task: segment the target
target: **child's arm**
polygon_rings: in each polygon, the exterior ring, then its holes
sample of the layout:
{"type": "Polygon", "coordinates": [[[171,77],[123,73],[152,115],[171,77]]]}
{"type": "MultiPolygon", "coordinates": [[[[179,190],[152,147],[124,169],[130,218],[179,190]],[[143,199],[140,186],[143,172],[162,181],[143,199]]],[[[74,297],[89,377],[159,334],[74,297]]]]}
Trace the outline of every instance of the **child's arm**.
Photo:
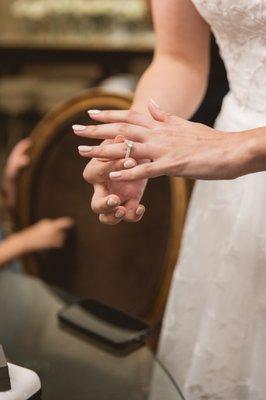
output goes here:
{"type": "Polygon", "coordinates": [[[54,220],[43,220],[26,229],[11,235],[0,243],[0,266],[1,266],[23,255],[31,252],[43,250],[51,248],[61,248],[64,244],[66,237],[66,231],[72,227],[73,227],[73,219],[65,217],[67,218],[61,218],[54,220]]]}
{"type": "Polygon", "coordinates": [[[10,235],[7,239],[3,240],[0,244],[0,267],[19,257],[25,253],[27,252],[27,242],[25,239],[23,232],[21,232],[14,234],[10,235]]]}
{"type": "Polygon", "coordinates": [[[17,143],[11,152],[7,160],[7,162],[3,172],[3,175],[1,185],[1,190],[4,200],[5,205],[11,213],[12,211],[13,213],[15,205],[17,192],[17,182],[20,172],[28,165],[30,161],[29,157],[27,153],[31,145],[31,141],[30,138],[26,138],[17,143]]]}

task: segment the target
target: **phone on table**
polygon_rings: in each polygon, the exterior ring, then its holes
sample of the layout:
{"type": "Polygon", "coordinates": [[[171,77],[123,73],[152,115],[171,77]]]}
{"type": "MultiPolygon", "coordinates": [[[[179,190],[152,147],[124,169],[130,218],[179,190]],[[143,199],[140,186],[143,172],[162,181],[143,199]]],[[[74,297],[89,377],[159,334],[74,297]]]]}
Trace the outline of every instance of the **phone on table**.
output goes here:
{"type": "Polygon", "coordinates": [[[142,345],[151,332],[151,327],[145,322],[124,312],[111,307],[97,300],[91,299],[85,299],[64,308],[58,315],[60,321],[88,336],[116,350],[132,350],[142,345]]]}

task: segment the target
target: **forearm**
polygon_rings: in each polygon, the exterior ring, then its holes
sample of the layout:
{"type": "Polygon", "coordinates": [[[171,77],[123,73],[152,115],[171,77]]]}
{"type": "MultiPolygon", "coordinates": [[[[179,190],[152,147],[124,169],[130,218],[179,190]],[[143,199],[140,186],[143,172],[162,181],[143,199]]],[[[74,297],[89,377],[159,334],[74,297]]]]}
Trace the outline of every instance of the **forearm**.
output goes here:
{"type": "Polygon", "coordinates": [[[244,142],[243,151],[243,156],[245,168],[245,174],[257,172],[266,171],[266,126],[244,132],[243,133],[244,142]]]}
{"type": "Polygon", "coordinates": [[[11,235],[0,243],[0,267],[28,252],[29,251],[26,238],[24,235],[23,231],[18,233],[11,235]]]}
{"type": "Polygon", "coordinates": [[[140,112],[147,112],[147,105],[152,97],[163,109],[172,114],[176,114],[187,119],[191,117],[197,109],[201,103],[205,93],[208,80],[208,67],[201,66],[197,68],[190,62],[181,57],[180,58],[167,55],[161,55],[156,57],[141,79],[137,88],[132,108],[140,112]]]}

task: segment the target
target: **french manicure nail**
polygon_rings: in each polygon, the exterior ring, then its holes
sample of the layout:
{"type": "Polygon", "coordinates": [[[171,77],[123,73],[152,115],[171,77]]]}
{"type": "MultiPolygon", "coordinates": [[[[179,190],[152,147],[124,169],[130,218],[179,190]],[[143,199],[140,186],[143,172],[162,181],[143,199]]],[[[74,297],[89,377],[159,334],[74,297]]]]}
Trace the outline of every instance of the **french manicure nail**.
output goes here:
{"type": "Polygon", "coordinates": [[[73,125],[72,127],[74,131],[84,131],[86,128],[86,126],[82,125],[73,125]]]}
{"type": "Polygon", "coordinates": [[[118,178],[122,176],[121,172],[111,172],[110,174],[110,178],[118,178]]]}
{"type": "Polygon", "coordinates": [[[118,210],[115,215],[115,217],[119,219],[123,217],[125,215],[124,211],[120,210],[118,210]]]}
{"type": "Polygon", "coordinates": [[[126,160],[124,163],[124,167],[127,168],[131,168],[135,166],[135,162],[132,160],[126,160]]]}
{"type": "Polygon", "coordinates": [[[113,198],[109,198],[107,201],[107,205],[111,207],[113,207],[117,205],[117,203],[113,198]]]}
{"type": "Polygon", "coordinates": [[[144,212],[145,211],[144,207],[138,207],[136,211],[136,215],[139,216],[141,216],[144,212]]]}
{"type": "Polygon", "coordinates": [[[90,152],[93,148],[90,146],[84,146],[80,145],[82,146],[78,146],[78,150],[81,152],[90,152]]]}
{"type": "Polygon", "coordinates": [[[93,110],[88,110],[88,113],[91,115],[95,115],[100,113],[102,111],[95,109],[91,109],[93,110]]]}

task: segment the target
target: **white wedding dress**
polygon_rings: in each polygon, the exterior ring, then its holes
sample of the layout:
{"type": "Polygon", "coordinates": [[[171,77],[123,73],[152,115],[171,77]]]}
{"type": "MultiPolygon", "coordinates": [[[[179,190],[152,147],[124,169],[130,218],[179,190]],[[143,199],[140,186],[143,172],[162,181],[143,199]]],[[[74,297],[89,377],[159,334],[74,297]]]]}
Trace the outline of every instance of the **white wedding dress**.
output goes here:
{"type": "MultiPolygon", "coordinates": [[[[159,350],[159,357],[181,387],[187,400],[266,400],[266,172],[244,176],[234,181],[198,182],[194,191],[187,219],[180,258],[174,276],[167,307],[159,350]]],[[[209,23],[216,37],[227,71],[231,90],[224,100],[221,112],[216,123],[216,129],[234,132],[262,126],[266,126],[266,0],[193,0],[199,12],[209,23]]]]}

